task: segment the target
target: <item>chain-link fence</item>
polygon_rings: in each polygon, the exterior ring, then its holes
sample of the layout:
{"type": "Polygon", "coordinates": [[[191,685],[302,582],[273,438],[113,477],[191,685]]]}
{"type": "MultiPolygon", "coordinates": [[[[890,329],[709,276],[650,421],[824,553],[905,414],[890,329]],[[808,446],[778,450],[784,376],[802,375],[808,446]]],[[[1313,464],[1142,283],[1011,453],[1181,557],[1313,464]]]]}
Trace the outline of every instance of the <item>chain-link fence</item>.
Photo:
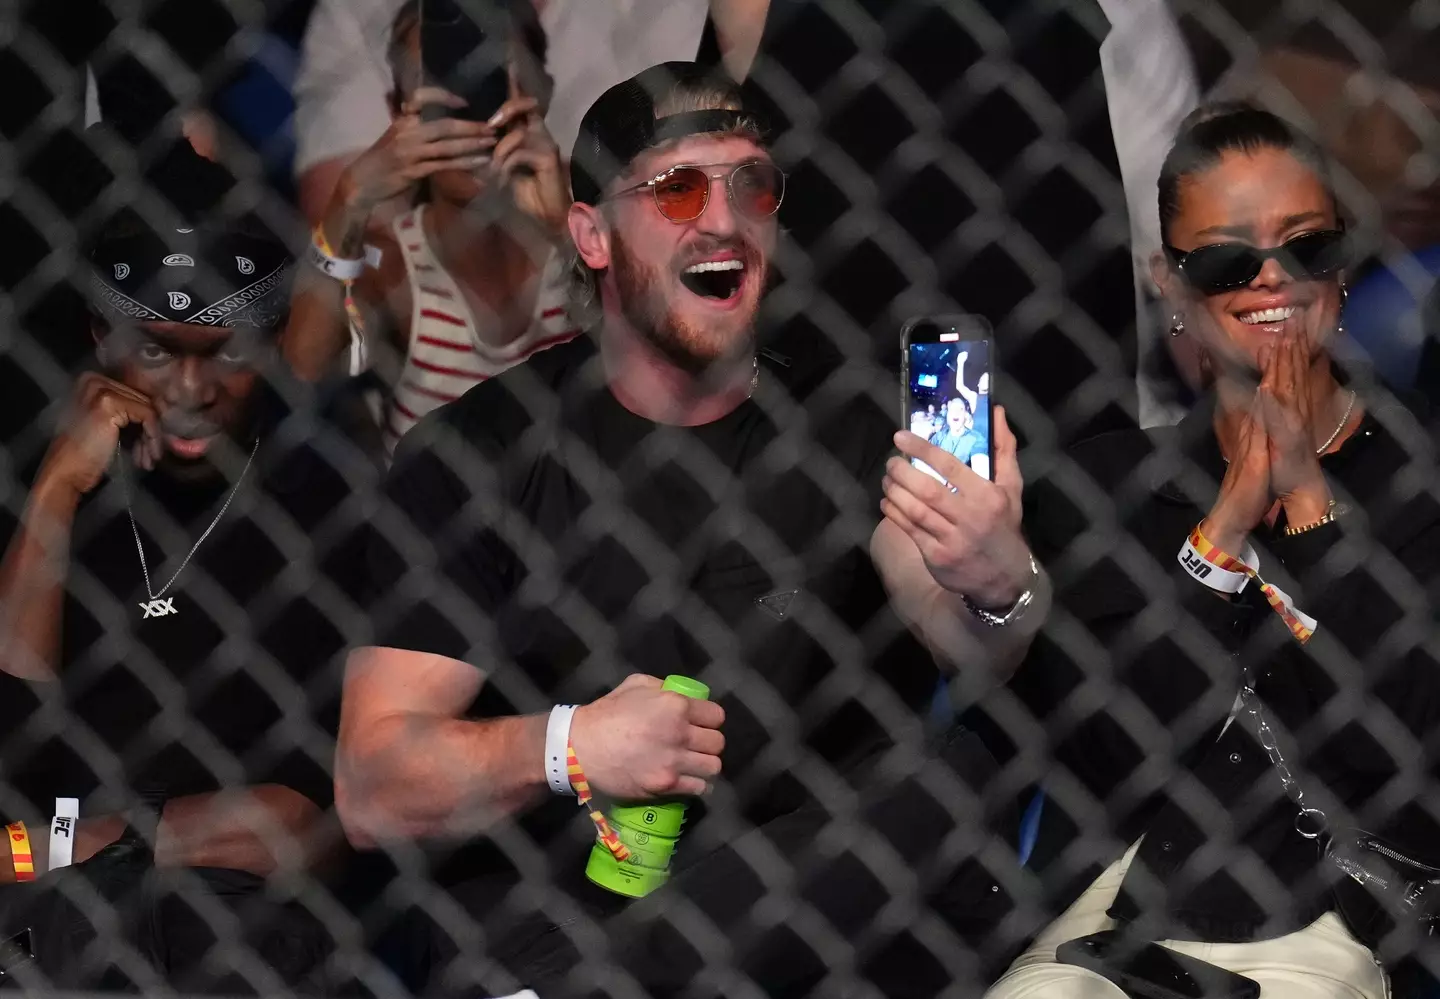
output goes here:
{"type": "MultiPolygon", "coordinates": [[[[697,4],[688,50],[744,76],[744,107],[770,123],[764,146],[786,176],[774,250],[765,245],[764,186],[719,166],[697,215],[639,191],[660,212],[736,222],[665,247],[579,248],[582,266],[611,274],[609,310],[586,329],[567,291],[575,228],[545,198],[551,150],[537,137],[514,172],[498,165],[517,150],[477,121],[439,137],[402,103],[424,57],[426,6],[318,4],[303,59],[380,67],[376,169],[336,171],[308,221],[297,205],[320,172],[291,183],[287,128],[266,110],[293,83],[309,4],[16,4],[5,11],[4,515],[0,795],[12,850],[0,862],[0,983],[25,988],[247,993],[969,996],[996,993],[1074,995],[1100,980],[1052,978],[1056,945],[1112,926],[1256,979],[1268,994],[1341,994],[1433,995],[1440,966],[1427,919],[1440,865],[1433,759],[1440,509],[1430,402],[1438,388],[1434,280],[1440,259],[1433,3],[973,2],[697,4]],[[1207,241],[1160,228],[1155,185],[1172,136],[1199,98],[1249,96],[1312,135],[1329,156],[1349,263],[1262,297],[1184,296],[1180,254],[1207,241]],[[1320,431],[1321,496],[1271,458],[1250,546],[1229,559],[1219,530],[1247,451],[1213,330],[1336,320],[1332,350],[1341,383],[1301,408],[1320,431]],[[610,327],[690,329],[689,361],[708,334],[676,296],[744,302],[755,293],[757,357],[725,407],[663,419],[646,379],[627,380],[610,327]],[[995,479],[951,494],[886,465],[900,421],[934,442],[975,436],[995,479]],[[913,356],[902,386],[901,324],[919,315],[980,317],[992,328],[991,359],[913,356]],[[718,753],[715,715],[625,677],[693,676],[724,709],[724,770],[700,798],[684,795],[718,753]],[[1019,532],[1006,425],[1018,438],[1025,543],[1037,562],[1016,608],[1003,539],[1019,532]],[[456,141],[442,170],[385,188],[410,142],[456,141]],[[639,899],[636,885],[665,880],[664,825],[676,800],[689,803],[668,883],[639,899]],[[581,704],[566,741],[552,705],[581,704]],[[341,196],[371,184],[363,213],[341,196]],[[1004,591],[995,610],[959,600],[1004,591]]],[[[564,60],[640,42],[578,26],[604,8],[548,0],[522,22],[508,93],[587,79],[564,60]]],[[[1297,184],[1271,188],[1247,217],[1218,194],[1203,225],[1264,248],[1323,226],[1297,184]]]]}

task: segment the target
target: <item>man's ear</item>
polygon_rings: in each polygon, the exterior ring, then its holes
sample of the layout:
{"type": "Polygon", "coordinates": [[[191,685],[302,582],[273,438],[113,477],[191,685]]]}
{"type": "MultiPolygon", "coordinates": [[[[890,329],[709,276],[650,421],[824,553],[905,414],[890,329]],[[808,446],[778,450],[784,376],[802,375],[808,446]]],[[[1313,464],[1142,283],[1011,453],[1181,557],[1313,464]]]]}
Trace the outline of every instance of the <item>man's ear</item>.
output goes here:
{"type": "Polygon", "coordinates": [[[582,203],[573,203],[570,207],[567,220],[571,237],[583,262],[593,270],[602,270],[609,267],[611,259],[610,233],[608,223],[597,207],[582,203]]]}

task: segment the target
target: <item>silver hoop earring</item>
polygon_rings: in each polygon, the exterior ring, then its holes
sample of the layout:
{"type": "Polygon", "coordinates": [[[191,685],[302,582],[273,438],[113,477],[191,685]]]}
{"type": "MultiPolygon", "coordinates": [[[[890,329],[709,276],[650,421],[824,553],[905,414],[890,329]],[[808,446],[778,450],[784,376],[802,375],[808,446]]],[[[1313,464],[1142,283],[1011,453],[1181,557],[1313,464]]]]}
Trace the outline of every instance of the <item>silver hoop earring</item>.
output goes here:
{"type": "Polygon", "coordinates": [[[1185,325],[1181,313],[1177,312],[1172,315],[1172,321],[1169,333],[1171,337],[1180,337],[1185,331],[1185,325]]]}

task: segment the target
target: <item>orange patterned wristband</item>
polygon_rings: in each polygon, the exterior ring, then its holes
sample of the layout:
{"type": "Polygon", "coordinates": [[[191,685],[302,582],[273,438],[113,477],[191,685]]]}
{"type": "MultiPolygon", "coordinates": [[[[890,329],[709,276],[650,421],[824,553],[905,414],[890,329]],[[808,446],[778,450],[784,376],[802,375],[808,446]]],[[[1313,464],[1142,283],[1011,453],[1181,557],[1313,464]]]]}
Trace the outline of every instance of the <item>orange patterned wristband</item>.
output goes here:
{"type": "Polygon", "coordinates": [[[30,838],[25,823],[17,821],[5,826],[14,868],[16,882],[27,882],[35,880],[34,862],[30,838]]]}

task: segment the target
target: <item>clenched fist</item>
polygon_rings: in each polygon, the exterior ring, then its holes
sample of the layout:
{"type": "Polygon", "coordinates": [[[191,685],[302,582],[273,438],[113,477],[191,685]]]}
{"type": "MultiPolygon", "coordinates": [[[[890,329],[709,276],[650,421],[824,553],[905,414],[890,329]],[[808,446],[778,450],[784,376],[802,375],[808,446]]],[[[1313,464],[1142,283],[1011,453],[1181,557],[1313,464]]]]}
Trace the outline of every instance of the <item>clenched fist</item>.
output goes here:
{"type": "Polygon", "coordinates": [[[662,690],[662,680],[648,675],[633,674],[607,695],[577,709],[571,725],[571,744],[592,788],[616,799],[633,800],[704,793],[721,769],[723,709],[717,704],[662,690]]]}

